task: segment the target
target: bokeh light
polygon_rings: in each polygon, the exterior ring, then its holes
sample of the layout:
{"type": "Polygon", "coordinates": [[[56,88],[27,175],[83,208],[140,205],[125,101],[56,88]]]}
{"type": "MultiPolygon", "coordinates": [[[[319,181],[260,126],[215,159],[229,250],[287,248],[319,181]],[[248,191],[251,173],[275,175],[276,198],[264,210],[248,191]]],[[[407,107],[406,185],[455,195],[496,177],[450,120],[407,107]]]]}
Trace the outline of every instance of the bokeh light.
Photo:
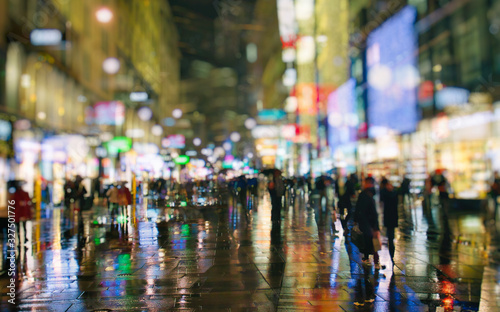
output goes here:
{"type": "Polygon", "coordinates": [[[241,138],[241,136],[238,132],[234,132],[230,134],[230,137],[231,141],[235,142],[239,142],[241,138]]]}
{"type": "Polygon", "coordinates": [[[257,124],[256,120],[253,118],[249,118],[245,120],[245,124],[244,122],[246,128],[250,130],[254,128],[257,124]]]}
{"type": "Polygon", "coordinates": [[[181,118],[183,114],[182,110],[180,109],[174,109],[172,113],[172,116],[177,119],[181,118]]]}
{"type": "Polygon", "coordinates": [[[175,126],[176,122],[174,118],[168,117],[163,120],[164,125],[168,127],[172,127],[175,126]]]}
{"type": "Polygon", "coordinates": [[[116,58],[112,57],[108,57],[110,58],[107,58],[103,61],[102,66],[103,70],[108,74],[117,74],[120,69],[120,61],[116,58]]]}
{"type": "Polygon", "coordinates": [[[138,111],[138,117],[143,121],[147,121],[151,119],[153,115],[153,114],[152,110],[148,107],[141,107],[138,111]]]}
{"type": "Polygon", "coordinates": [[[163,133],[163,128],[159,125],[154,125],[151,130],[151,133],[156,136],[161,136],[163,133]]]}
{"type": "Polygon", "coordinates": [[[104,23],[109,23],[112,19],[113,18],[113,14],[111,10],[110,9],[106,7],[103,7],[96,11],[96,18],[99,22],[104,23]]]}

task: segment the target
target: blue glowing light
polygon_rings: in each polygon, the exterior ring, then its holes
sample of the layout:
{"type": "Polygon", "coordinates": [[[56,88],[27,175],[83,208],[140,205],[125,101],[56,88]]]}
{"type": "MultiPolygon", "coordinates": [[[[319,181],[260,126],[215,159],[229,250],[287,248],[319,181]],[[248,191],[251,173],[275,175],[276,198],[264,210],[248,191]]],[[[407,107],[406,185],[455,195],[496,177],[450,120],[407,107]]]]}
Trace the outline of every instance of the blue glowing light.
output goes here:
{"type": "Polygon", "coordinates": [[[416,55],[418,47],[414,24],[416,20],[417,13],[415,8],[411,6],[406,6],[369,35],[367,40],[368,46],[366,59],[368,79],[368,106],[367,111],[369,126],[369,136],[373,138],[392,132],[401,133],[407,133],[415,131],[418,118],[417,105],[417,87],[419,83],[416,55]]]}
{"type": "Polygon", "coordinates": [[[359,122],[356,107],[356,98],[355,91],[356,83],[355,79],[350,79],[329,95],[328,100],[328,143],[333,153],[336,149],[345,144],[356,141],[357,135],[357,129],[359,122]]]}

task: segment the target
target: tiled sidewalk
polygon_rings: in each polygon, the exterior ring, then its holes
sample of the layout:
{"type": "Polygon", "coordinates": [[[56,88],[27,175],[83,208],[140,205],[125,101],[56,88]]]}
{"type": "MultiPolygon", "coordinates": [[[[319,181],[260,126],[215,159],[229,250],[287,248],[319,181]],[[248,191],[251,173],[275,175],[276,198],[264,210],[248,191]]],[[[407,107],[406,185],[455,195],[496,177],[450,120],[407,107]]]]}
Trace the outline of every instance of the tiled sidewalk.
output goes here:
{"type": "MultiPolygon", "coordinates": [[[[406,219],[397,236],[396,265],[392,271],[388,252],[384,246],[380,260],[389,267],[378,272],[360,264],[360,257],[342,235],[332,236],[329,229],[317,229],[313,213],[298,204],[283,211],[284,219],[280,229],[271,229],[269,201],[266,197],[260,200],[258,209],[249,222],[237,207],[187,208],[183,211],[168,209],[148,209],[146,203],[116,218],[117,224],[111,224],[105,208],[85,215],[82,239],[78,240],[75,231],[61,229],[62,214],[55,212],[50,219],[32,223],[27,232],[32,238],[21,255],[24,280],[18,287],[17,307],[21,310],[52,311],[90,311],[97,310],[130,311],[277,311],[435,311],[440,305],[449,308],[456,306],[476,311],[498,311],[500,289],[498,268],[489,256],[490,240],[478,217],[465,215],[449,218],[449,232],[445,233],[437,215],[424,217],[418,208],[406,219]]],[[[9,309],[4,291],[1,310],[9,309]]],[[[2,288],[6,287],[3,277],[2,288]]]]}

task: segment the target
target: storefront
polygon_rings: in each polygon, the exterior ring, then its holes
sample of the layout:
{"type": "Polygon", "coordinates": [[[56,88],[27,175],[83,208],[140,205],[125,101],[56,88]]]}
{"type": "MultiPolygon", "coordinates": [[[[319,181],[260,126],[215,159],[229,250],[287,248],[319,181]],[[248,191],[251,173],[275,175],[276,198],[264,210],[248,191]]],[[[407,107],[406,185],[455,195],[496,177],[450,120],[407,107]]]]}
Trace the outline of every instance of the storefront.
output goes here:
{"type": "Polygon", "coordinates": [[[450,116],[441,116],[434,120],[432,152],[433,156],[433,162],[430,167],[434,169],[444,169],[450,184],[452,193],[454,198],[467,200],[480,199],[485,199],[489,190],[489,182],[494,172],[500,170],[500,141],[498,135],[500,119],[500,109],[497,105],[494,110],[479,111],[469,114],[450,116]]]}
{"type": "Polygon", "coordinates": [[[359,172],[367,176],[371,176],[378,180],[384,177],[390,180],[396,186],[401,183],[403,172],[402,166],[401,137],[393,135],[378,138],[376,141],[368,141],[360,142],[358,150],[359,164],[359,172]]]}

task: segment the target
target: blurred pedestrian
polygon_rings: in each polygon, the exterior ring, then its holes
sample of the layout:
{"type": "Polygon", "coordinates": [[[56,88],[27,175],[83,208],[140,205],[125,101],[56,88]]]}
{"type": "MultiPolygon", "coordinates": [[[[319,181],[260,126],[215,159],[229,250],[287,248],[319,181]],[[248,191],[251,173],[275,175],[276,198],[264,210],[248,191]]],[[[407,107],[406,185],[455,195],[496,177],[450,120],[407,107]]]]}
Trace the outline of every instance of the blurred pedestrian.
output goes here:
{"type": "Polygon", "coordinates": [[[431,213],[432,201],[432,190],[433,188],[432,183],[432,179],[431,175],[427,175],[429,176],[425,179],[424,185],[423,196],[424,197],[423,202],[424,213],[427,215],[431,213]]]}
{"type": "Polygon", "coordinates": [[[118,183],[113,183],[115,184],[110,185],[106,195],[108,198],[109,205],[110,211],[109,211],[111,216],[113,216],[117,213],[119,204],[119,196],[118,187],[117,189],[118,183]]]}
{"type": "Polygon", "coordinates": [[[348,228],[347,224],[351,216],[352,210],[352,205],[351,200],[355,195],[355,191],[354,186],[350,179],[346,179],[345,177],[340,175],[337,180],[335,184],[335,192],[338,199],[337,208],[340,215],[341,222],[344,232],[344,236],[347,236],[348,232],[348,228]]]}
{"type": "Polygon", "coordinates": [[[315,189],[317,190],[319,197],[319,206],[321,210],[322,208],[322,202],[325,197],[326,201],[326,204],[324,205],[328,206],[328,202],[327,191],[326,181],[325,176],[322,175],[316,179],[315,185],[315,189]]]}
{"type": "Polygon", "coordinates": [[[66,179],[64,186],[64,203],[66,208],[69,209],[72,203],[74,203],[75,197],[75,193],[73,192],[75,188],[73,181],[66,179]]]}
{"type": "Polygon", "coordinates": [[[363,252],[364,254],[363,259],[363,263],[370,265],[369,255],[373,255],[376,270],[380,269],[380,265],[378,252],[380,249],[380,232],[378,219],[378,215],[374,198],[375,192],[375,180],[371,177],[367,177],[364,181],[363,185],[364,189],[360,194],[357,201],[355,209],[355,216],[354,220],[363,234],[365,242],[363,252]]]}
{"type": "Polygon", "coordinates": [[[75,178],[74,187],[74,192],[75,202],[77,203],[79,211],[80,211],[84,208],[85,204],[85,195],[87,194],[87,190],[84,185],[83,182],[83,178],[79,175],[78,174],[75,178]]]}
{"type": "Polygon", "coordinates": [[[385,178],[381,182],[380,197],[380,201],[383,207],[383,216],[384,226],[386,227],[388,242],[389,251],[392,263],[394,264],[395,244],[394,246],[395,230],[398,226],[398,221],[399,217],[398,210],[398,196],[397,192],[392,184],[385,178]]]}
{"type": "Polygon", "coordinates": [[[446,223],[447,225],[447,221],[450,203],[449,192],[449,185],[448,181],[445,176],[443,169],[437,169],[432,179],[432,185],[437,187],[439,192],[439,200],[441,208],[441,213],[442,221],[446,223]]]}
{"type": "Polygon", "coordinates": [[[245,212],[246,214],[247,206],[247,181],[244,175],[237,178],[236,187],[236,192],[238,196],[238,200],[242,207],[244,213],[245,212]]]}
{"type": "Polygon", "coordinates": [[[401,197],[402,195],[402,199],[403,207],[406,209],[411,209],[413,206],[413,199],[410,190],[411,181],[406,174],[403,178],[400,188],[399,189],[401,197]]]}
{"type": "Polygon", "coordinates": [[[285,188],[284,189],[284,184],[282,180],[281,172],[278,170],[274,170],[272,178],[268,184],[268,190],[270,194],[272,207],[271,215],[271,219],[273,223],[280,223],[281,219],[282,196],[283,196],[285,188]]]}
{"type": "Polygon", "coordinates": [[[500,204],[500,176],[497,170],[494,173],[493,180],[491,186],[490,192],[493,202],[493,208],[494,206],[493,215],[493,219],[496,224],[497,219],[498,209],[498,208],[500,204]]]}
{"type": "Polygon", "coordinates": [[[8,199],[9,205],[15,207],[15,211],[14,220],[16,224],[16,228],[19,236],[19,241],[28,241],[28,238],[26,234],[26,222],[32,219],[32,202],[30,197],[28,193],[24,191],[22,187],[25,183],[25,181],[17,180],[8,181],[8,199]],[[21,226],[23,230],[24,237],[21,237],[21,226]]]}

